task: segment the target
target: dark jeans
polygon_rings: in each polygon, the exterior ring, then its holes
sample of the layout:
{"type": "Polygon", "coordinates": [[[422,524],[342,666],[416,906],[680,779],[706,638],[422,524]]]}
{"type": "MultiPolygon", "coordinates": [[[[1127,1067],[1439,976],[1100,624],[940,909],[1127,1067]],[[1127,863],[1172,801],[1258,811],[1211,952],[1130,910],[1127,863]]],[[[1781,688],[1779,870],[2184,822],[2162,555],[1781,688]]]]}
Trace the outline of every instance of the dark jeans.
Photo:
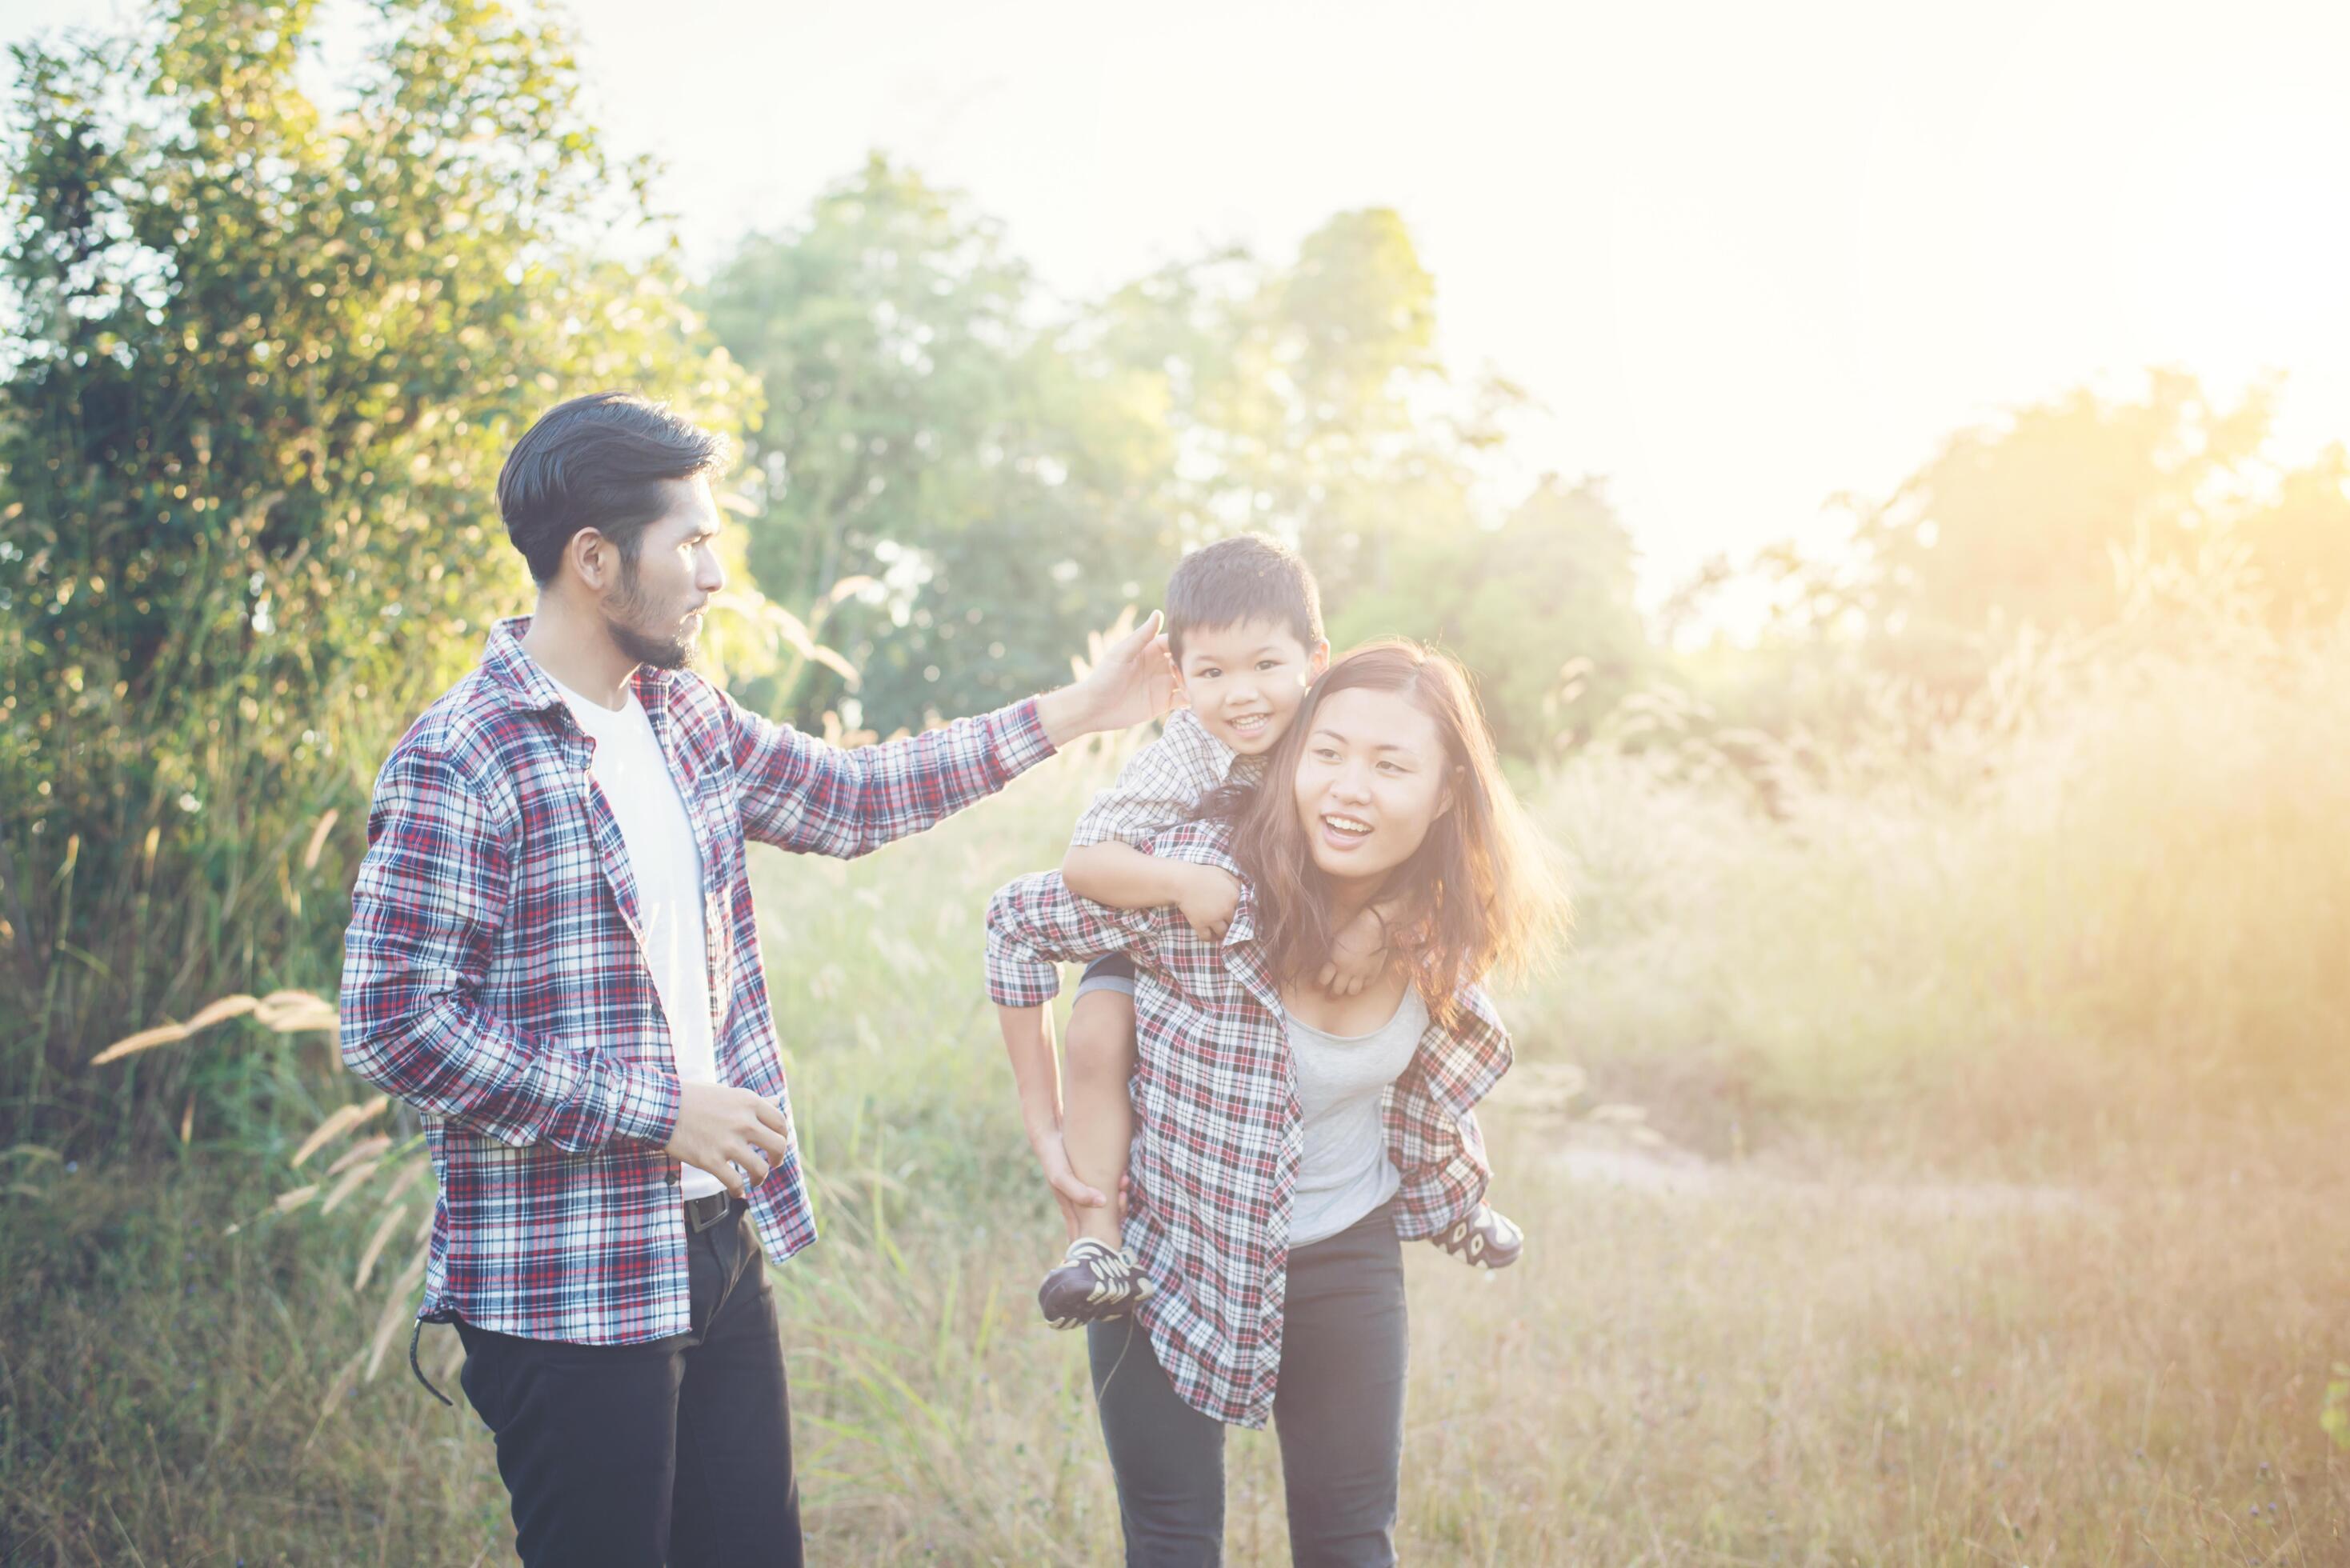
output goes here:
{"type": "Polygon", "coordinates": [[[802,1563],[798,1496],[793,1474],[787,1393],[772,1293],[747,1212],[737,1201],[726,1220],[690,1237],[690,1332],[638,1345],[598,1346],[518,1338],[457,1323],[467,1353],[462,1381],[468,1400],[494,1434],[499,1470],[509,1491],[519,1556],[524,1564],[596,1568],[750,1568],[802,1563]]]}
{"type": "MultiPolygon", "coordinates": [[[[1293,1562],[1315,1568],[1394,1564],[1408,1345],[1403,1270],[1390,1209],[1383,1206],[1347,1231],[1290,1255],[1282,1357],[1273,1414],[1282,1452],[1293,1562]]],[[[1090,1326],[1089,1355],[1103,1432],[1116,1478],[1129,1568],[1198,1568],[1221,1563],[1224,1517],[1223,1425],[1187,1406],[1176,1394],[1139,1324],[1128,1317],[1090,1326]]]]}

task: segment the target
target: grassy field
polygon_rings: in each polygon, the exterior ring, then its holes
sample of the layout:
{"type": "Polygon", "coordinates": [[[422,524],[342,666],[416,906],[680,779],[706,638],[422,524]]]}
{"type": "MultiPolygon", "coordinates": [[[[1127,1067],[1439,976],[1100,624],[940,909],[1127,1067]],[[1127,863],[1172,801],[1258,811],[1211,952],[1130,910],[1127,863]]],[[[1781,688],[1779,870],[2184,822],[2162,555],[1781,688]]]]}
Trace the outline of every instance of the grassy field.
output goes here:
{"type": "MultiPolygon", "coordinates": [[[[2317,1428],[2328,1358],[2340,1355],[2350,1255],[2341,1245],[2345,1194],[2258,1168],[2235,1180],[2064,1193],[1888,1184],[1823,1154],[1795,1175],[1738,1169],[1700,1186],[1651,1183],[1643,1149],[1611,1180],[1577,1167],[1569,1151],[1614,1147],[1541,1109],[1496,1113],[1494,1145],[1538,1245],[1513,1274],[1479,1277],[1430,1250],[1411,1258],[1414,1360],[1403,1511],[1409,1561],[1503,1563],[2338,1563],[2350,1561],[2350,1466],[2317,1428]]],[[[496,1563],[507,1539],[489,1441],[469,1415],[431,1404],[392,1355],[371,1384],[349,1362],[374,1314],[348,1289],[348,1245],[317,1223],[220,1239],[216,1220],[242,1196],[161,1166],[139,1176],[78,1172],[40,1217],[9,1206],[5,1429],[0,1432],[10,1563],[496,1563]]],[[[1115,1560],[1115,1507],[1092,1428],[1079,1345],[1035,1323],[1027,1293],[1051,1238],[1005,1136],[974,1162],[1001,1204],[947,1202],[918,1152],[872,1164],[837,1158],[827,1241],[779,1277],[817,1562],[1094,1563],[1115,1560]]],[[[1233,1560],[1284,1562],[1276,1445],[1245,1432],[1232,1446],[1233,1560]]],[[[428,1332],[426,1366],[453,1390],[452,1337],[428,1332]]]]}
{"type": "MultiPolygon", "coordinates": [[[[1492,1106],[1498,1200],[1533,1232],[1527,1262],[1505,1276],[1477,1276],[1427,1248],[1411,1259],[1414,1339],[1402,1528],[1410,1562],[1713,1565],[2350,1563],[2350,1459],[2319,1427],[2334,1363],[2350,1359],[2350,1150],[2342,1069],[2350,1024],[2350,664],[2338,643],[2189,668],[2151,653],[2015,675],[2033,690],[1878,753],[1770,751],[1662,707],[1643,749],[1599,750],[1526,787],[1570,857],[1582,924],[1574,957],[1508,994],[1523,1062],[1492,1106]]],[[[1046,863],[1107,758],[1063,761],[925,839],[851,866],[760,857],[764,940],[826,1240],[777,1275],[817,1562],[1078,1563],[1115,1560],[1116,1515],[1076,1341],[1038,1325],[1029,1293],[1058,1239],[1023,1147],[977,977],[980,907],[1004,876],[1046,863]]],[[[0,1232],[0,1563],[464,1563],[502,1561],[508,1538],[487,1436],[407,1380],[403,1327],[372,1378],[368,1348],[419,1212],[387,1159],[338,1204],[255,1219],[317,1170],[203,1144],[104,1169],[13,1157],[0,1232]],[[365,1291],[351,1282],[372,1232],[398,1227],[365,1291]]],[[[1232,1560],[1284,1562],[1275,1444],[1238,1433],[1231,1451],[1232,1560]]],[[[453,1336],[431,1330],[424,1362],[453,1389],[453,1336]]],[[[230,1049],[226,1033],[165,1049],[230,1049]]]]}

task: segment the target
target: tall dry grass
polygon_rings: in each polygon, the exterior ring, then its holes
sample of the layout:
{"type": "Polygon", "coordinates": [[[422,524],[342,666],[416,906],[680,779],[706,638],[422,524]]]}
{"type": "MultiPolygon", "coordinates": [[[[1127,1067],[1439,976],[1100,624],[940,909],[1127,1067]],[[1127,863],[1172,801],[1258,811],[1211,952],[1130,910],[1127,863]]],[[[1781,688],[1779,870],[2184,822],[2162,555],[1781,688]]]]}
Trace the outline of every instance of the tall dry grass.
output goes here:
{"type": "Polygon", "coordinates": [[[2020,639],[1977,698],[1951,714],[1890,689],[1870,730],[1835,752],[1713,729],[1686,703],[1650,703],[1548,779],[1537,804],[1545,826],[1574,851],[1582,929],[1563,981],[1519,999],[1518,1021],[1627,1085],[1687,1098],[1692,1133],[1730,1144],[1769,1109],[1843,1107],[1881,1123],[1886,1148],[2072,1161],[2098,1143],[2137,1147],[2218,1123],[2306,1129],[2334,1121],[2350,1096],[2350,629],[2338,624],[2287,641],[2272,637],[2225,578],[2173,577],[2144,587],[2131,619],[2097,636],[2020,639]]]}

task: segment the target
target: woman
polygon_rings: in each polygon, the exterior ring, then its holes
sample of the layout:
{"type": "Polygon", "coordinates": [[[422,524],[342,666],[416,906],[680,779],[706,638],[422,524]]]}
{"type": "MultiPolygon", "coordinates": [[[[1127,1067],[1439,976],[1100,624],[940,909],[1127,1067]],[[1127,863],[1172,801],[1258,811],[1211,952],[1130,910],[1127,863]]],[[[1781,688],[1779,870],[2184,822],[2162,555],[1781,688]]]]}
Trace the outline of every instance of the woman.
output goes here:
{"type": "MultiPolygon", "coordinates": [[[[997,893],[988,914],[990,991],[1000,1004],[1037,1005],[1057,991],[1055,965],[1124,950],[1137,964],[1136,1128],[1124,1240],[1153,1289],[1131,1317],[1089,1326],[1089,1351],[1104,1435],[1118,1482],[1129,1563],[1216,1563],[1222,1532],[1222,1425],[1275,1423],[1282,1445],[1294,1556],[1301,1563],[1392,1563],[1407,1345],[1400,1239],[1470,1245],[1490,1174],[1472,1109],[1511,1064],[1510,1043],[1478,981],[1492,968],[1533,957],[1564,920],[1565,904],[1495,761],[1492,740],[1462,670],[1443,654],[1392,641],[1354,651],[1319,678],[1255,790],[1218,800],[1211,816],[1159,834],[1150,852],[1222,867],[1240,881],[1240,902],[1220,942],[1202,940],[1176,909],[1118,911],[1075,898],[1054,872],[1018,880],[997,893]],[[1390,961],[1379,981],[1347,998],[1317,988],[1335,932],[1375,904],[1388,921],[1390,961]]],[[[1053,1116],[1053,1068],[1048,1050],[1014,1060],[1025,1109],[1053,1116]]]]}

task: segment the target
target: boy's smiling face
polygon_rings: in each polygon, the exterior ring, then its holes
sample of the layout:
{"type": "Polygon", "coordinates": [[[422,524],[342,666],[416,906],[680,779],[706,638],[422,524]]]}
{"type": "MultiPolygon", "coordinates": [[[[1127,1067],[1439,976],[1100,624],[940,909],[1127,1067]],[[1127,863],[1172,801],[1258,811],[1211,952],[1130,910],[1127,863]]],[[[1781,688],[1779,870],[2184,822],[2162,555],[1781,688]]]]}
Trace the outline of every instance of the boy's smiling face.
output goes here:
{"type": "Polygon", "coordinates": [[[1224,627],[1194,628],[1185,631],[1178,669],[1179,680],[1188,704],[1210,732],[1243,756],[1268,753],[1295,719],[1307,688],[1327,665],[1328,649],[1326,640],[1306,649],[1285,623],[1273,620],[1249,620],[1224,627]]]}

